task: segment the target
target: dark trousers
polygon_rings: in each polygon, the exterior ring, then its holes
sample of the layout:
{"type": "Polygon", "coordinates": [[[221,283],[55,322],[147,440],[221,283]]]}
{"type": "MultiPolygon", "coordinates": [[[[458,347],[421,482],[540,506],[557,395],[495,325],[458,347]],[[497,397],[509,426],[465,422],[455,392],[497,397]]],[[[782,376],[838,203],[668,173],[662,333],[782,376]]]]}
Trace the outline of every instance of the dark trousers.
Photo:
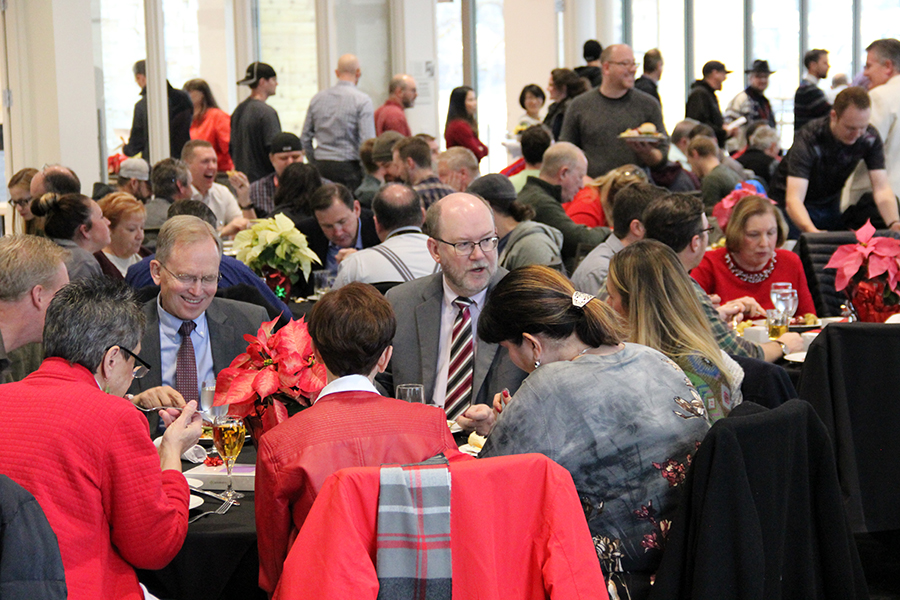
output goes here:
{"type": "Polygon", "coordinates": [[[335,183],[341,183],[350,189],[351,193],[362,183],[363,177],[363,171],[359,161],[337,161],[315,160],[314,164],[322,178],[327,179],[335,183]]]}

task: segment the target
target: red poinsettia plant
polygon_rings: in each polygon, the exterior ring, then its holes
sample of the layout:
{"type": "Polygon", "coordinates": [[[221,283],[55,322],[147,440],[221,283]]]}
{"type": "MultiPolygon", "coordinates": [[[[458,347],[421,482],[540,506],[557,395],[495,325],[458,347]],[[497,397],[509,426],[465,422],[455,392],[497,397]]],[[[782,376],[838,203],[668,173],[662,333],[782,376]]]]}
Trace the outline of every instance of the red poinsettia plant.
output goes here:
{"type": "Polygon", "coordinates": [[[249,344],[246,352],[236,357],[228,368],[222,370],[217,378],[214,406],[229,405],[229,414],[252,420],[256,418],[261,419],[264,432],[287,418],[286,402],[294,401],[303,406],[309,406],[312,400],[326,384],[325,366],[316,362],[307,325],[303,319],[292,321],[273,334],[276,319],[262,324],[256,336],[244,335],[249,344]]]}
{"type": "Polygon", "coordinates": [[[857,244],[847,244],[838,247],[825,267],[836,269],[835,290],[845,290],[863,321],[883,322],[887,316],[900,311],[900,296],[897,292],[898,282],[900,278],[900,240],[888,237],[875,237],[876,228],[868,220],[865,225],[856,231],[857,244]]]}
{"type": "MultiPolygon", "coordinates": [[[[749,196],[756,196],[767,197],[764,189],[753,180],[743,182],[714,206],[712,210],[712,214],[717,220],[718,225],[721,230],[725,231],[729,220],[736,204],[742,199],[749,196]]],[[[770,200],[771,204],[776,204],[775,201],[770,200]]]]}

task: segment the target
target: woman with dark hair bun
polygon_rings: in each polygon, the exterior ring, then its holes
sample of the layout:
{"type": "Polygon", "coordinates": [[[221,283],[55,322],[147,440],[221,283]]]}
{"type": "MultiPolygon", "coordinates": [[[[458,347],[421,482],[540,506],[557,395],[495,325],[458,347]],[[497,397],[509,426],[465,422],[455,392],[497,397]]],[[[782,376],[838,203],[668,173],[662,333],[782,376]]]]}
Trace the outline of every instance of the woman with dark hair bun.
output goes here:
{"type": "Polygon", "coordinates": [[[552,102],[543,123],[552,131],[554,140],[558,140],[561,132],[562,124],[567,106],[573,98],[587,90],[587,87],[582,79],[572,69],[558,68],[552,70],[548,84],[548,93],[552,102]]]}
{"type": "Polygon", "coordinates": [[[478,126],[476,118],[477,106],[476,94],[470,86],[461,86],[454,89],[451,93],[444,135],[447,148],[461,146],[470,149],[479,161],[488,155],[488,147],[478,139],[478,126]]]}
{"type": "Polygon", "coordinates": [[[304,163],[292,163],[286,167],[278,181],[278,185],[274,198],[275,209],[272,216],[279,213],[283,213],[290,218],[297,224],[305,218],[313,216],[313,212],[309,205],[309,199],[322,185],[321,176],[315,167],[304,163]]]}
{"type": "Polygon", "coordinates": [[[49,193],[32,201],[31,212],[38,217],[46,217],[44,227],[45,234],[56,243],[70,251],[70,257],[65,261],[70,281],[86,277],[103,275],[100,266],[93,254],[101,250],[111,243],[110,222],[104,216],[97,202],[81,194],[66,194],[60,195],[49,193]]]}
{"type": "Polygon", "coordinates": [[[231,130],[230,115],[218,107],[208,83],[202,79],[191,79],[184,84],[183,90],[189,94],[194,108],[193,117],[190,128],[190,138],[205,140],[211,143],[216,153],[218,163],[217,168],[219,173],[226,173],[234,169],[234,164],[229,149],[231,130]]]}
{"type": "Polygon", "coordinates": [[[619,589],[619,597],[644,598],[660,559],[665,534],[677,504],[677,489],[691,454],[709,429],[702,400],[677,365],[656,350],[626,342],[622,323],[611,307],[592,296],[576,291],[563,275],[546,267],[532,266],[511,271],[492,291],[478,320],[479,340],[505,346],[514,364],[529,373],[514,397],[497,394],[493,412],[486,406],[472,406],[465,416],[482,417],[477,428],[482,433],[492,428],[480,456],[484,457],[535,452],[544,454],[567,469],[573,477],[605,573],[619,589]],[[630,588],[626,597],[621,586],[630,588]]]}

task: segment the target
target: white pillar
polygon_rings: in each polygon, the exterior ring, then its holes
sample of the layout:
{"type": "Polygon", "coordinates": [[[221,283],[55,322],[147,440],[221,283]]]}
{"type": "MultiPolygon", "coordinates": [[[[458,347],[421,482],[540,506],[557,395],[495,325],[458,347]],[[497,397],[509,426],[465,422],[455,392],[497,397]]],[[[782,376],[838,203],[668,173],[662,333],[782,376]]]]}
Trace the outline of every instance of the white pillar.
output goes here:
{"type": "Polygon", "coordinates": [[[169,130],[165,48],[163,40],[164,22],[162,0],[144,0],[145,27],[146,33],[146,61],[148,129],[148,148],[151,160],[155,162],[170,155],[170,141],[169,130]]]}

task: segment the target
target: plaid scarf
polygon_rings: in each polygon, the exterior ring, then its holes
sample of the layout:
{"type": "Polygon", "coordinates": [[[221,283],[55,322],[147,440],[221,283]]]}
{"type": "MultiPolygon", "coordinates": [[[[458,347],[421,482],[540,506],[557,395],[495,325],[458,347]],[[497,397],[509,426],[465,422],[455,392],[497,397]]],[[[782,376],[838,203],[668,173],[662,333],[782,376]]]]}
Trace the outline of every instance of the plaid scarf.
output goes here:
{"type": "Polygon", "coordinates": [[[377,531],[377,551],[376,568],[380,587],[377,599],[452,600],[452,567],[450,539],[450,474],[446,457],[440,454],[422,463],[409,465],[387,466],[381,468],[377,531]]]}

